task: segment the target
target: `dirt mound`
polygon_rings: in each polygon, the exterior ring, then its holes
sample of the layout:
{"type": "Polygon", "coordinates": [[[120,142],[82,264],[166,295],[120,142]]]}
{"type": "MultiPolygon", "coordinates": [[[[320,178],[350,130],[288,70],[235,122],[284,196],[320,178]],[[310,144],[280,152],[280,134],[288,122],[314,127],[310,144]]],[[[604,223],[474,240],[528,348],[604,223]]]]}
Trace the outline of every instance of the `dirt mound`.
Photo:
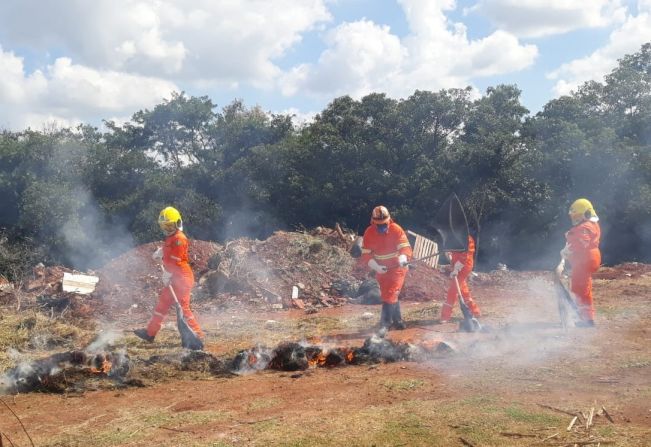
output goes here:
{"type": "MultiPolygon", "coordinates": [[[[409,269],[402,289],[400,295],[400,300],[405,301],[425,302],[435,300],[444,300],[448,282],[448,275],[440,269],[433,268],[420,261],[409,269]]],[[[369,275],[368,270],[364,265],[358,262],[353,269],[353,274],[355,278],[361,281],[367,279],[369,275]]]]}
{"type": "MultiPolygon", "coordinates": [[[[161,245],[160,241],[141,245],[125,253],[109,262],[97,272],[100,279],[94,295],[103,302],[103,312],[121,312],[134,308],[144,309],[150,311],[155,303],[157,295],[161,287],[161,271],[159,263],[152,259],[152,253],[161,245]]],[[[217,243],[197,240],[191,240],[189,250],[190,264],[197,278],[207,271],[210,258],[222,248],[217,243]]]]}
{"type": "Polygon", "coordinates": [[[418,263],[415,267],[409,270],[402,290],[400,295],[400,299],[406,301],[416,301],[421,302],[435,300],[441,301],[445,299],[445,295],[448,285],[448,275],[440,270],[431,267],[423,263],[418,263]]]}
{"type": "Polygon", "coordinates": [[[593,276],[594,279],[612,280],[616,279],[633,278],[639,277],[643,275],[651,273],[651,265],[634,262],[616,265],[611,267],[601,267],[593,276]]]}

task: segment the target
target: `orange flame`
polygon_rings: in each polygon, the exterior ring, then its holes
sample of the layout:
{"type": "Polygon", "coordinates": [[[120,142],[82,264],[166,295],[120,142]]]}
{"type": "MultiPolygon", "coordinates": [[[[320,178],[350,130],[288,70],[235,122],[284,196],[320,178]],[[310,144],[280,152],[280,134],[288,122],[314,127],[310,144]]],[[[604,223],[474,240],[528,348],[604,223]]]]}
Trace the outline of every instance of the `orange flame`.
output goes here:
{"type": "Polygon", "coordinates": [[[99,374],[108,374],[110,371],[112,367],[112,363],[109,361],[107,357],[103,356],[102,355],[102,360],[101,365],[98,366],[100,367],[91,367],[90,370],[92,373],[99,374]]]}
{"type": "Polygon", "coordinates": [[[252,366],[256,364],[258,360],[256,355],[253,353],[249,353],[247,361],[249,366],[252,366]]]}
{"type": "Polygon", "coordinates": [[[425,340],[420,343],[420,346],[425,349],[430,350],[434,350],[438,347],[441,342],[440,340],[432,339],[428,340],[425,340]]]}
{"type": "Polygon", "coordinates": [[[322,350],[316,355],[310,359],[308,361],[308,365],[311,367],[320,366],[324,366],[326,362],[327,352],[322,350]]]}

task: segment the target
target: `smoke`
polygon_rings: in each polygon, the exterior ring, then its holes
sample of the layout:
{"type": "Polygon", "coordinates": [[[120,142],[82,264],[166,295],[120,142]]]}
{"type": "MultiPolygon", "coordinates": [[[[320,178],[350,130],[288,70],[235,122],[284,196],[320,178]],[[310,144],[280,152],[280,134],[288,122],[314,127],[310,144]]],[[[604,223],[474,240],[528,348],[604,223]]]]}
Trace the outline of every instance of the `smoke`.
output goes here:
{"type": "Polygon", "coordinates": [[[103,329],[99,331],[97,336],[85,349],[85,351],[91,353],[103,351],[115,345],[116,341],[122,338],[122,333],[114,329],[103,329]]]}
{"type": "Polygon", "coordinates": [[[223,227],[219,233],[220,239],[227,241],[243,237],[248,237],[262,239],[266,238],[274,232],[285,228],[286,227],[281,221],[265,210],[259,209],[255,209],[248,201],[243,199],[243,201],[238,209],[227,210],[225,214],[228,216],[224,221],[223,227]]]}
{"type": "Polygon", "coordinates": [[[126,252],[135,246],[133,237],[122,222],[110,220],[100,208],[90,192],[81,185],[77,185],[72,192],[83,205],[78,210],[77,214],[73,216],[59,228],[59,233],[65,242],[66,250],[65,257],[74,267],[83,269],[88,268],[94,268],[122,253],[126,252]]]}
{"type": "MultiPolygon", "coordinates": [[[[566,331],[561,328],[557,299],[550,273],[547,277],[541,275],[520,280],[507,279],[506,283],[510,286],[508,301],[503,303],[492,301],[488,305],[494,306],[490,311],[499,315],[498,326],[491,326],[481,319],[482,324],[486,324],[486,333],[462,334],[451,334],[450,338],[455,340],[459,347],[460,356],[457,361],[436,365],[450,372],[456,372],[460,369],[467,369],[468,361],[493,363],[498,362],[501,369],[516,369],[532,367],[574,355],[577,339],[581,343],[590,344],[590,339],[595,337],[596,331],[589,329],[581,329],[570,326],[566,331]]],[[[475,298],[481,304],[481,291],[476,291],[475,298]]]]}
{"type": "MultiPolygon", "coordinates": [[[[21,375],[28,375],[33,373],[33,367],[22,353],[15,349],[9,348],[6,352],[9,360],[17,366],[13,370],[18,372],[21,375]]],[[[8,394],[15,388],[16,382],[16,375],[10,374],[8,369],[4,374],[0,375],[0,395],[8,394]]]]}
{"type": "MultiPolygon", "coordinates": [[[[57,257],[75,268],[83,270],[100,266],[107,260],[133,247],[135,242],[127,229],[125,222],[113,216],[102,207],[92,192],[93,188],[105,182],[106,178],[96,178],[100,174],[106,176],[111,174],[95,172],[97,162],[93,159],[96,155],[92,148],[93,143],[84,141],[82,135],[62,130],[44,134],[43,150],[45,154],[43,164],[34,167],[35,179],[29,184],[21,198],[21,221],[23,226],[39,236],[43,244],[51,247],[51,252],[57,257]]],[[[104,191],[108,196],[114,191],[104,191]]],[[[101,188],[116,187],[108,185],[101,188]]]]}

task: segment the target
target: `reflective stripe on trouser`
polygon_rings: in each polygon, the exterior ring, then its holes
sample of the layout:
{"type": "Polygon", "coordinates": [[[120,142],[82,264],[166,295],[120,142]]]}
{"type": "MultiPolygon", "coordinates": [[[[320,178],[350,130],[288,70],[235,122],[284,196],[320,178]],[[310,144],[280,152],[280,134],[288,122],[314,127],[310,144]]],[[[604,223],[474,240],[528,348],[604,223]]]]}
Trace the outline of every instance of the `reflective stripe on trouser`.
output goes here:
{"type": "MultiPolygon", "coordinates": [[[[471,271],[464,268],[458,273],[457,278],[459,283],[459,287],[466,303],[473,316],[478,317],[481,315],[479,307],[473,300],[466,280],[471,271]]],[[[453,308],[458,300],[458,292],[454,278],[451,278],[449,284],[446,300],[442,307],[440,320],[449,320],[452,314],[453,308]]]]}
{"type": "Polygon", "coordinates": [[[578,264],[572,266],[571,281],[571,291],[576,297],[582,320],[594,320],[595,315],[595,311],[593,303],[592,288],[592,273],[598,269],[599,265],[598,260],[588,260],[587,262],[578,264]]]}
{"type": "Polygon", "coordinates": [[[383,303],[396,303],[404,282],[406,274],[406,269],[402,268],[391,268],[387,273],[375,275],[380,287],[381,296],[383,303]]]}
{"type": "MultiPolygon", "coordinates": [[[[172,285],[182,310],[184,316],[189,326],[199,337],[203,337],[203,333],[190,308],[190,300],[192,284],[185,281],[173,281],[172,285]]],[[[168,315],[170,307],[174,306],[174,300],[168,286],[166,286],[160,292],[158,302],[154,310],[154,313],[147,326],[147,334],[154,337],[160,329],[164,318],[168,315]]]]}

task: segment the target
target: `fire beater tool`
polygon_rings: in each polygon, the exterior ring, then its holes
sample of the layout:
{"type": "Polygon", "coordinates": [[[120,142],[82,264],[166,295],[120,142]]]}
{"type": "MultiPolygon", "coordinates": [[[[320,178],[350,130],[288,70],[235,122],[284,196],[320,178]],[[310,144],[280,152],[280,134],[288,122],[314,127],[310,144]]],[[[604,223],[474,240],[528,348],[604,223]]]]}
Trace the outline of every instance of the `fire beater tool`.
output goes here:
{"type": "Polygon", "coordinates": [[[454,275],[454,279],[459,299],[459,303],[464,319],[460,324],[460,330],[467,332],[478,332],[483,330],[482,326],[479,322],[477,318],[472,315],[472,313],[465,302],[465,300],[461,292],[459,283],[458,278],[454,275]]]}
{"type": "Polygon", "coordinates": [[[177,326],[180,334],[182,347],[193,350],[203,350],[204,346],[202,341],[190,327],[187,322],[184,315],[176,294],[172,285],[168,283],[168,287],[174,300],[177,318],[177,326]]]}
{"type": "Polygon", "coordinates": [[[572,314],[578,319],[580,316],[579,309],[571,294],[565,285],[562,279],[562,274],[565,264],[565,260],[563,258],[555,269],[553,277],[554,281],[554,287],[556,294],[560,320],[561,322],[561,326],[565,331],[568,325],[570,314],[569,316],[568,308],[572,310],[572,314]]]}
{"type": "MultiPolygon", "coordinates": [[[[456,194],[452,193],[446,200],[441,207],[434,218],[433,225],[439,235],[442,242],[442,252],[463,252],[468,250],[468,239],[469,231],[466,217],[460,201],[456,194]]],[[[460,330],[468,332],[477,332],[483,329],[477,318],[473,316],[465,301],[460,289],[458,278],[454,275],[454,279],[459,299],[459,303],[464,319],[460,324],[460,330]]]]}

